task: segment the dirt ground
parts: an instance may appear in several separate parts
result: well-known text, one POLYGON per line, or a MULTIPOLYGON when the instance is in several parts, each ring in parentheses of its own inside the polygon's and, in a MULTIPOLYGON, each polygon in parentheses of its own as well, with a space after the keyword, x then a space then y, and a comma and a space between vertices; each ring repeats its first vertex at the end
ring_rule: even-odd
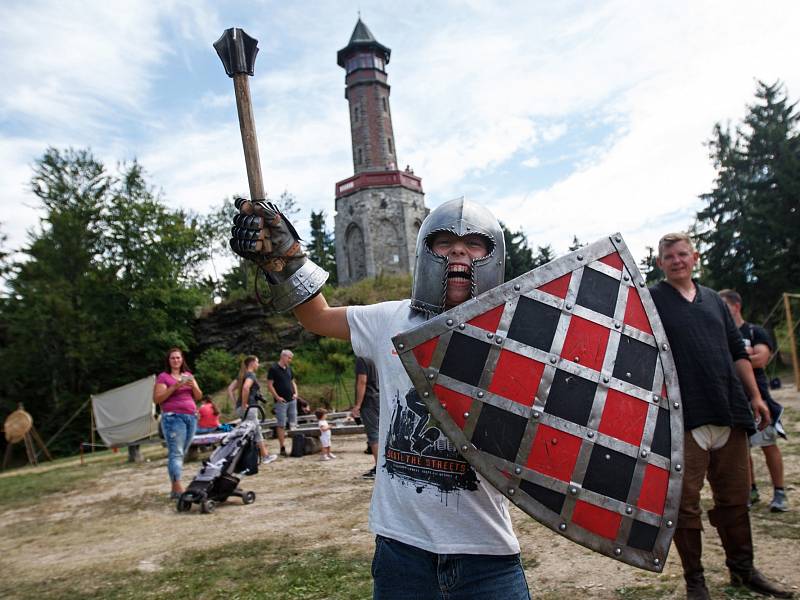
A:
MULTIPOLYGON (((148 449, 149 462, 131 467, 123 466, 109 470, 89 488, 44 496, 34 507, 0 510, 0 567, 4 576, 23 582, 64 575, 90 567, 102 573, 137 568, 143 571, 157 571, 168 556, 183 548, 211 549, 227 541, 279 536, 302 548, 334 546, 371 556, 374 539, 366 526, 372 483, 358 477, 371 466, 371 457, 364 454, 364 435, 334 437, 335 461, 320 462, 317 455, 294 459, 280 459, 243 482, 243 487, 257 492, 256 503, 245 507, 235 497, 208 516, 200 514, 196 507, 189 514, 178 514, 168 498, 165 452, 156 446, 148 449)), ((589 598, 683 598, 679 559, 673 548, 662 575, 641 571, 584 549, 544 528, 516 508, 511 508, 533 597, 563 597, 565 592, 589 598)), ((782 445, 792 512, 781 514, 770 514, 765 506, 769 499, 768 477, 761 453, 753 452, 762 495, 767 497, 752 512, 758 566, 798 590, 800 582, 796 559, 800 552, 800 496, 795 490, 800 474, 800 396, 787 385, 774 395, 788 408, 785 420, 791 439, 782 445)), ((712 593, 722 590, 727 578, 717 534, 707 525, 704 556, 712 593)), ((184 479, 188 481, 198 471, 199 463, 187 463, 184 479)))

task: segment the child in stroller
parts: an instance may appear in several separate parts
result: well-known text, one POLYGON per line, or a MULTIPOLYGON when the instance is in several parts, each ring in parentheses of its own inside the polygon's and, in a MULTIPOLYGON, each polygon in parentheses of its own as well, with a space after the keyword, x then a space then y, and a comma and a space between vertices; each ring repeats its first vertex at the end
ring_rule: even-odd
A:
POLYGON ((258 473, 259 453, 255 439, 256 427, 260 426, 255 420, 244 420, 223 439, 222 443, 203 464, 198 474, 177 500, 177 511, 184 512, 191 510, 192 504, 197 503, 203 513, 213 512, 217 503, 226 501, 231 495, 241 497, 245 505, 255 501, 255 492, 241 490, 238 486, 241 478, 236 474, 251 475, 258 473))

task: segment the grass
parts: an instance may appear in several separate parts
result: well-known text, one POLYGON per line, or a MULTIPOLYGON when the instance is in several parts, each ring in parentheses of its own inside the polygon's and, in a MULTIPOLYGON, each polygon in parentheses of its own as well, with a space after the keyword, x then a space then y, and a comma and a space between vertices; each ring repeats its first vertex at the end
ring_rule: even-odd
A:
POLYGON ((306 551, 290 547, 277 540, 270 539, 244 543, 231 543, 200 551, 179 552, 154 572, 143 572, 136 569, 119 572, 78 571, 70 575, 22 585, 12 584, 6 577, 0 585, 0 597, 49 599, 72 598, 121 600, 170 598, 174 600, 190 599, 209 600, 214 599, 239 600, 269 598, 278 600, 323 599, 337 600, 370 598, 372 591, 369 557, 347 554, 334 547, 306 551))
MULTIPOLYGON (((127 454, 124 449, 117 453, 105 451, 86 456, 83 467, 78 459, 71 457, 42 463, 37 467, 27 467, 15 470, 0 477, 0 504, 5 508, 15 508, 34 505, 45 495, 67 492, 84 486, 89 482, 100 477, 109 469, 128 468, 140 468, 140 466, 127 463, 127 454)), ((154 446, 142 446, 142 455, 147 456, 164 452, 162 448, 154 446)))

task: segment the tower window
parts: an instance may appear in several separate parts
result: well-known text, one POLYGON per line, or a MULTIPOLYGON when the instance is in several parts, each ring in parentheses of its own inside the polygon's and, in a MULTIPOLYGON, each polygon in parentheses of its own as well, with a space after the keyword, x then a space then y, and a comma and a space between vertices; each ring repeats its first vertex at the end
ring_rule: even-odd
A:
POLYGON ((387 98, 384 96, 382 99, 383 110, 384 112, 388 112, 388 107, 387 98))
POLYGON ((359 108, 360 107, 356 106, 354 108, 354 121, 357 122, 359 121, 359 108))
POLYGON ((363 149, 359 148, 357 150, 357 164, 361 165, 363 162, 363 155, 362 150, 363 149))
POLYGON ((391 138, 387 138, 387 144, 389 153, 392 154, 394 153, 393 148, 392 140, 391 138))

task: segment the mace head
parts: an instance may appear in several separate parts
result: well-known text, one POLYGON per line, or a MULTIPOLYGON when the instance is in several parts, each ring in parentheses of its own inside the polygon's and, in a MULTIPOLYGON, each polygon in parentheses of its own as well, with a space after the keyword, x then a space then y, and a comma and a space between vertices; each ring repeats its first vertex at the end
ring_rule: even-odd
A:
POLYGON ((253 77, 255 59, 258 52, 258 40, 249 36, 240 28, 230 28, 225 30, 222 35, 213 45, 223 64, 227 75, 231 77, 237 74, 247 74, 253 77))

